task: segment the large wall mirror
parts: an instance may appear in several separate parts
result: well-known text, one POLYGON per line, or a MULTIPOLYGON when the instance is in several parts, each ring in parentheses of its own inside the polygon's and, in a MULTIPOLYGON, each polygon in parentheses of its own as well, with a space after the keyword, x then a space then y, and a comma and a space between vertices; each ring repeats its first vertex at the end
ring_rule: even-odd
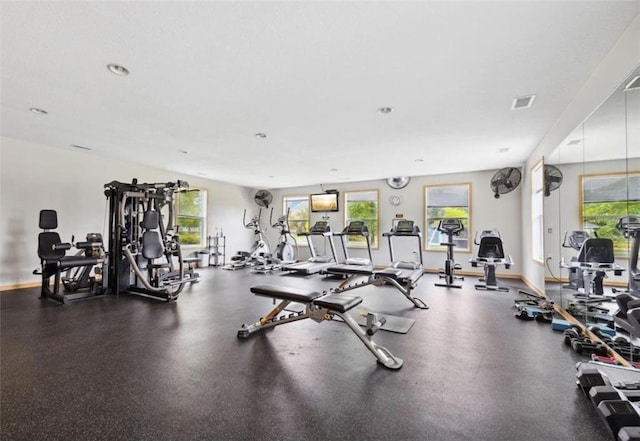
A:
MULTIPOLYGON (((628 237, 617 227, 622 216, 640 214, 640 66, 610 96, 545 159, 545 164, 557 168, 562 174, 562 185, 544 199, 545 264, 545 287, 547 295, 584 323, 591 323, 599 308, 616 310, 615 302, 597 304, 597 297, 602 294, 611 296, 628 289, 630 275, 637 274, 637 256, 633 256, 633 238, 628 237), (583 241, 592 238, 610 239, 613 244, 613 259, 624 271, 582 271, 576 261, 606 259, 610 241, 589 241, 594 247, 587 250, 599 257, 580 255, 580 246, 583 241), (576 307, 577 300, 593 300, 591 311, 581 306, 576 307)), ((640 298, 640 292, 633 293, 640 298)))

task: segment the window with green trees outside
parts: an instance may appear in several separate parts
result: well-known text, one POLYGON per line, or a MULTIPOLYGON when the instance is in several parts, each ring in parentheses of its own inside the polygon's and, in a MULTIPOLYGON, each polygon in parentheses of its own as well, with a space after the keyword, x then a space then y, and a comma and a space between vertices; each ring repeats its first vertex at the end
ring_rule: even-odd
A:
MULTIPOLYGON (((378 245, 379 222, 378 211, 378 190, 370 190, 368 191, 355 191, 345 192, 344 197, 345 211, 345 225, 352 221, 359 220, 364 221, 369 231, 370 244, 372 248, 377 249, 378 245)), ((366 248, 366 238, 357 236, 348 236, 347 241, 347 246, 355 248, 366 248)))
POLYGON ((283 196, 283 215, 289 214, 288 221, 291 234, 296 238, 298 234, 309 231, 309 195, 303 196, 283 196))
POLYGON ((630 214, 635 215, 640 214, 640 173, 632 173, 628 175, 624 174, 598 175, 594 176, 581 176, 581 219, 582 229, 586 231, 592 236, 613 239, 615 258, 628 258, 630 244, 621 232, 617 230, 616 225, 620 217, 630 214))
POLYGON ((464 229, 459 236, 454 236, 453 241, 456 246, 456 251, 470 251, 470 245, 469 236, 471 211, 470 202, 470 196, 471 184, 467 183, 460 184, 425 186, 425 205, 426 209, 425 218, 425 233, 424 238, 426 250, 445 251, 446 247, 439 244, 448 242, 447 235, 438 231, 439 222, 443 219, 450 218, 455 218, 460 219, 463 225, 464 229))
POLYGON ((189 245, 206 246, 206 208, 207 194, 206 190, 198 189, 194 189, 183 192, 177 193, 176 216, 179 236, 181 245, 189 245))

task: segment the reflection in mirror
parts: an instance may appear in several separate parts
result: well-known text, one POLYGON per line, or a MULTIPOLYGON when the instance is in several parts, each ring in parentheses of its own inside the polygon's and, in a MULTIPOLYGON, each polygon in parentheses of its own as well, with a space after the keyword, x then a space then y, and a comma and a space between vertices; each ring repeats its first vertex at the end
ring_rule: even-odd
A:
POLYGON ((613 313, 618 310, 614 297, 625 292, 640 298, 640 292, 635 291, 633 282, 636 275, 637 252, 633 246, 635 234, 619 220, 631 215, 640 216, 640 79, 636 80, 635 87, 627 87, 640 73, 640 67, 597 109, 558 146, 545 160, 546 164, 556 165, 563 175, 563 184, 559 190, 545 198, 544 209, 545 234, 546 290, 548 296, 586 325, 599 327, 613 334, 613 313))

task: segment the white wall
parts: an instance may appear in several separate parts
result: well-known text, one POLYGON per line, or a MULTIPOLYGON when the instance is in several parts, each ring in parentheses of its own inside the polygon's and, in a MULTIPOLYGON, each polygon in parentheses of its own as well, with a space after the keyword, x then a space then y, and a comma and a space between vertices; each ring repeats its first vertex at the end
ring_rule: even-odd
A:
POLYGON ((2 137, 0 156, 0 288, 39 281, 37 276, 32 275, 32 270, 39 266, 37 251, 38 222, 39 210, 47 208, 57 210, 59 227, 57 231, 66 242, 74 235, 80 241, 88 232, 101 232, 105 238, 108 234, 107 209, 104 184, 113 181, 131 182, 132 178, 138 178, 139 182, 161 182, 179 179, 186 180, 192 188, 204 188, 208 190, 208 230, 212 235, 216 227, 222 228, 228 239, 227 257, 239 249, 247 249, 251 242, 251 234, 241 225, 243 209, 253 203, 253 190, 239 186, 188 176, 180 176, 167 171, 100 157, 93 153, 71 149, 63 149, 2 137))
MULTIPOLYGON (((347 183, 325 184, 323 189, 337 189, 340 193, 340 212, 329 214, 333 231, 340 231, 344 226, 344 191, 379 190, 379 215, 381 232, 389 231, 395 214, 401 214, 407 219, 414 220, 425 232, 424 215, 424 185, 471 183, 472 218, 471 219, 471 238, 476 231, 497 228, 501 233, 506 253, 511 255, 516 264, 509 272, 499 268, 499 272, 517 275, 521 274, 520 266, 521 256, 521 187, 499 199, 495 199, 489 185, 490 180, 496 170, 480 172, 413 177, 408 186, 400 190, 395 190, 388 187, 385 180, 379 180, 347 183), (392 206, 388 199, 395 194, 400 195, 403 200, 400 206, 392 206)), ((321 186, 311 186, 272 190, 274 197, 274 217, 282 212, 282 196, 305 195, 322 192, 321 186)), ((393 244, 397 260, 411 260, 413 251, 417 251, 417 241, 399 240, 393 244)), ((373 260, 376 265, 387 265, 390 261, 388 244, 385 238, 379 237, 379 248, 373 251, 373 260)), ((437 269, 444 266, 445 252, 424 252, 424 261, 426 269, 437 269)), ((477 247, 473 246, 471 254, 454 250, 456 261, 462 265, 464 271, 480 272, 478 268, 473 269, 467 261, 476 253, 477 247)), ((307 259, 309 255, 304 238, 299 238, 300 259, 307 259)), ((350 256, 355 257, 366 257, 365 250, 350 249, 350 256)), ((268 228, 268 234, 273 245, 277 240, 277 232, 268 228)), ((323 213, 311 213, 311 223, 321 219, 323 213)), ((342 253, 337 240, 338 257, 342 260, 342 253)), ((319 253, 324 250, 322 243, 318 241, 319 253)))

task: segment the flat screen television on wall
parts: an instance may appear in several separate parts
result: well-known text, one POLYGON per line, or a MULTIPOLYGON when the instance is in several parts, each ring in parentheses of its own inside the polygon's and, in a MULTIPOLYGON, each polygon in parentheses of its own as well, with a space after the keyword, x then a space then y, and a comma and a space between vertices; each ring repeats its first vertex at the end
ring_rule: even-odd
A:
POLYGON ((339 193, 334 193, 310 194, 311 208, 311 212, 335 212, 339 211, 339 193))

